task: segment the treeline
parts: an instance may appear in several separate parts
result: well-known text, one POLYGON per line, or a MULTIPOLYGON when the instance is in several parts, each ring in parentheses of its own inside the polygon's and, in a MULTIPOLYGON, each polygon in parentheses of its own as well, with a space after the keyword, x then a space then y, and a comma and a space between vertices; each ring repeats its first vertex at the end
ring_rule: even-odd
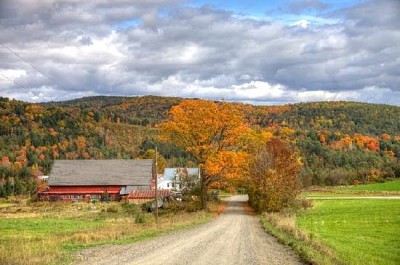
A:
MULTIPOLYGON (((157 140, 159 132, 158 124, 167 119, 170 108, 181 103, 185 99, 148 96, 143 97, 90 97, 70 101, 35 104, 0 98, 0 196, 5 196, 13 193, 18 194, 34 193, 36 189, 35 176, 49 174, 53 159, 93 159, 138 158, 148 150, 157 147, 162 156, 167 160, 168 166, 184 166, 192 163, 192 159, 183 150, 157 140)), ((239 103, 231 103, 235 108, 241 112, 251 127, 267 129, 276 136, 295 146, 302 158, 303 168, 302 176, 304 185, 326 185, 353 184, 376 181, 400 177, 400 107, 386 105, 368 104, 352 102, 320 102, 276 106, 256 106, 239 103)))
POLYGON ((296 144, 299 148, 304 161, 303 181, 305 185, 342 185, 381 181, 400 177, 400 120, 396 117, 400 117, 400 108, 395 106, 347 102, 321 102, 317 103, 305 103, 292 105, 290 110, 279 116, 279 124, 285 124, 296 131, 296 144))
POLYGON ((35 194, 37 187, 37 176, 46 175, 50 172, 53 159, 98 159, 137 158, 148 149, 148 139, 154 139, 157 133, 156 129, 149 126, 138 126, 123 122, 116 118, 113 113, 120 113, 119 107, 112 105, 105 106, 93 104, 92 106, 71 104, 71 106, 58 106, 58 104, 32 104, 0 97, 0 196, 27 194, 35 194))
POLYGON ((54 102, 46 103, 45 105, 67 108, 73 107, 79 109, 82 113, 92 115, 96 122, 104 120, 114 123, 123 123, 132 125, 147 126, 154 126, 167 118, 168 111, 172 106, 177 105, 185 99, 177 98, 171 98, 154 96, 134 97, 114 97, 98 96, 96 97, 90 97, 60 102, 54 102))

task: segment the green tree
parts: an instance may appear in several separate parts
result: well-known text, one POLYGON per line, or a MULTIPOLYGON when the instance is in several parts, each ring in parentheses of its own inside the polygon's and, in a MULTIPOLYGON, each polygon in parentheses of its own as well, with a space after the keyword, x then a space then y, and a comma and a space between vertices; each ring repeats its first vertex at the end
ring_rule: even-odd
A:
POLYGON ((153 149, 149 149, 140 157, 143 159, 156 159, 156 156, 157 158, 157 173, 163 173, 165 168, 167 167, 167 163, 163 156, 157 151, 157 156, 156 155, 156 151, 153 149))

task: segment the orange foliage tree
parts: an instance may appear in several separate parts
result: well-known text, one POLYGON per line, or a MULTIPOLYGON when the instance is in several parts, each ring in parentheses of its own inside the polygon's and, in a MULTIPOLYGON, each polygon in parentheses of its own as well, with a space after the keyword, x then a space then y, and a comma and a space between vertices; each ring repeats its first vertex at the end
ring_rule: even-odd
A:
POLYGON ((300 190, 299 172, 301 165, 300 161, 288 144, 277 138, 272 138, 254 150, 251 157, 248 175, 248 190, 250 203, 259 211, 278 211, 292 203, 300 190))
POLYGON ((243 170, 248 164, 248 153, 241 151, 222 151, 212 156, 206 161, 205 166, 205 173, 210 177, 208 178, 218 182, 218 187, 222 187, 220 185, 224 187, 228 187, 232 185, 238 186, 242 183, 243 175, 243 170))
POLYGON ((206 174, 211 171, 205 169, 209 164, 212 168, 216 163, 223 163, 219 158, 220 152, 233 151, 238 151, 241 141, 242 136, 249 132, 249 127, 244 122, 242 114, 230 104, 203 100, 187 100, 178 105, 171 108, 168 120, 160 125, 161 131, 161 140, 168 141, 175 145, 183 148, 194 157, 202 172, 201 176, 202 190, 202 207, 206 207, 205 193, 208 187, 219 173, 212 170, 210 175, 206 174), (212 161, 208 160, 215 159, 212 161))

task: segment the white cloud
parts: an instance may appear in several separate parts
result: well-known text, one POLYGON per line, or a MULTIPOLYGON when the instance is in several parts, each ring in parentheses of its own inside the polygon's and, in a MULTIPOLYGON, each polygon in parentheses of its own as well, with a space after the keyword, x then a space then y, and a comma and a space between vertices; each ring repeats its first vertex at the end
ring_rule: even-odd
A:
POLYGON ((291 24, 293 26, 298 26, 305 29, 308 28, 308 27, 310 23, 310 22, 305 19, 300 19, 302 20, 299 20, 291 24))
POLYGON ((269 98, 273 99, 282 97, 284 93, 284 86, 280 85, 281 84, 276 85, 272 85, 267 82, 257 81, 252 81, 252 82, 240 85, 236 85, 232 86, 233 92, 237 98, 245 99, 247 100, 261 98, 269 98))
POLYGON ((400 78, 400 21, 400 3, 394 0, 370 1, 332 13, 324 13, 325 7, 318 1, 302 1, 291 7, 299 12, 294 14, 278 14, 254 18, 248 15, 213 8, 209 6, 190 8, 183 6, 178 0, 164 1, 130 1, 126 0, 110 1, 42 1, 23 5, 21 1, 8 1, 7 11, 14 16, 0 15, 0 41, 29 63, 34 64, 34 68, 0 45, 0 74, 0 91, 1 95, 32 101, 38 101, 76 97, 83 95, 135 95, 154 94, 168 96, 221 98, 238 101, 288 102, 324 100, 356 100, 399 104, 400 78), (298 13, 306 8, 322 11, 313 15, 298 13), (370 16, 375 10, 385 10, 378 16, 370 16))

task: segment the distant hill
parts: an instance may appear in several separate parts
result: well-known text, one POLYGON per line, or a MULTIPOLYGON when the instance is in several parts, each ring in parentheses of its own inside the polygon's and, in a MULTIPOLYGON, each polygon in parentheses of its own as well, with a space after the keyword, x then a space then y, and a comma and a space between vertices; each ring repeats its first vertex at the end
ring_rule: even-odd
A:
POLYGON ((338 130, 342 132, 351 134, 358 133, 377 135, 384 133, 395 134, 400 132, 400 107, 387 105, 370 104, 354 102, 317 102, 315 103, 302 103, 293 105, 290 111, 284 113, 279 117, 280 121, 286 121, 292 128, 303 130, 319 130, 323 129, 328 130, 338 130))
POLYGON ((154 124, 166 118, 168 110, 174 105, 177 105, 185 99, 179 98, 167 97, 151 96, 129 97, 101 96, 95 96, 93 97, 88 97, 66 101, 45 103, 43 104, 45 105, 69 108, 73 107, 78 108, 83 112, 89 112, 98 113, 102 116, 105 116, 109 118, 113 121, 119 120, 120 122, 138 125, 147 125, 150 123, 154 124))
MULTIPOLYGON (((168 161, 170 166, 184 166, 189 159, 183 151, 164 143, 157 142, 156 137, 158 131, 156 125, 166 119, 170 108, 182 102, 184 98, 151 96, 133 97, 119 97, 97 96, 66 101, 35 104, 0 98, 0 156, 0 196, 9 193, 10 185, 18 185, 17 192, 24 193, 34 190, 30 175, 35 174, 47 174, 51 167, 53 159, 91 159, 136 158, 157 144, 159 150, 168 161)), ((303 180, 304 184, 329 185, 374 181, 379 181, 383 179, 400 177, 400 107, 385 105, 350 102, 314 102, 273 106, 257 106, 239 103, 231 103, 242 112, 245 118, 250 125, 267 129, 276 135, 291 142, 302 156, 304 165, 303 180)))

